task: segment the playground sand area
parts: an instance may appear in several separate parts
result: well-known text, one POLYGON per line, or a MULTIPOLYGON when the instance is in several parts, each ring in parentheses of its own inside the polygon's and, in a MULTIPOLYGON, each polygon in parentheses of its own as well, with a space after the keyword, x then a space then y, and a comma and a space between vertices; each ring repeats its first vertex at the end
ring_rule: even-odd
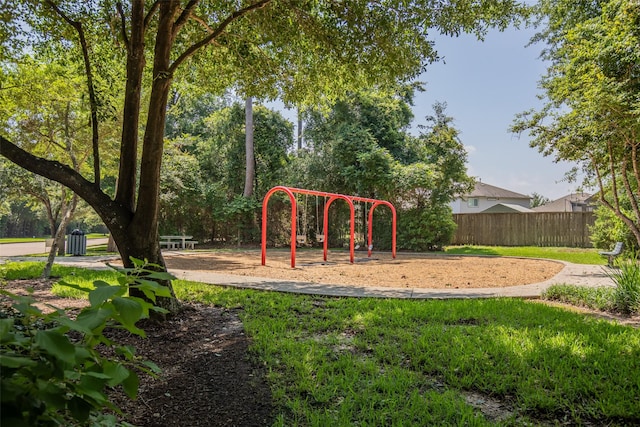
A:
POLYGON ((536 283, 548 280, 561 271, 565 265, 557 261, 508 257, 468 256, 433 254, 398 253, 394 260, 389 253, 373 253, 369 259, 366 252, 356 252, 354 264, 349 263, 349 254, 345 251, 329 251, 326 263, 321 250, 297 250, 295 269, 290 266, 290 251, 280 250, 267 250, 266 266, 261 266, 261 252, 257 250, 240 251, 186 252, 166 252, 164 256, 169 270, 208 271, 227 274, 327 284, 398 288, 459 289, 470 288, 496 288, 536 283))

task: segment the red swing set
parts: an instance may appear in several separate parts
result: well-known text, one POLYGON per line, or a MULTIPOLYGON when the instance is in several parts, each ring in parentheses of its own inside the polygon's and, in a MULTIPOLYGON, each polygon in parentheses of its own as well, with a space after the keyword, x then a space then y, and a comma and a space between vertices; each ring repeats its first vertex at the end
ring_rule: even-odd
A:
POLYGON ((276 186, 269 190, 266 194, 263 200, 262 211, 262 240, 261 244, 262 252, 262 265, 266 264, 267 221, 268 203, 269 198, 275 193, 280 191, 286 193, 289 197, 291 204, 291 267, 295 268, 296 247, 297 239, 297 216, 298 210, 295 194, 301 194, 325 197, 326 201, 324 206, 323 225, 323 233, 318 240, 323 242, 323 253, 324 261, 327 261, 328 247, 328 214, 331 204, 336 200, 340 199, 344 200, 348 203, 350 211, 350 262, 354 264, 355 256, 355 213, 353 201, 358 202, 371 203, 372 205, 368 212, 368 223, 367 238, 368 256, 371 257, 373 246, 372 233, 373 213, 376 207, 382 205, 389 207, 392 213, 392 257, 396 258, 396 211, 393 205, 389 202, 382 200, 310 190, 281 186, 276 186))

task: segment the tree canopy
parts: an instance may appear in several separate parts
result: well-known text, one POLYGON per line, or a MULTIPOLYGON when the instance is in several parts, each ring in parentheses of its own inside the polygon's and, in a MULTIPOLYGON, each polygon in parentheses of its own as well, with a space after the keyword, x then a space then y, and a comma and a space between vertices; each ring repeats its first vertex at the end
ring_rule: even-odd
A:
POLYGON ((349 91, 364 87, 392 85, 415 77, 438 56, 429 38, 431 31, 454 35, 464 31, 482 36, 489 27, 506 28, 527 9, 513 0, 450 0, 431 5, 415 1, 368 2, 353 0, 341 1, 258 0, 237 2, 202 0, 132 0, 125 2, 110 0, 26 0, 5 11, 0 26, 4 67, 19 62, 26 56, 64 61, 66 66, 82 71, 91 113, 90 127, 93 167, 93 174, 77 171, 63 163, 38 156, 17 140, 11 140, 5 129, 0 137, 0 153, 23 168, 66 185, 95 209, 111 232, 126 266, 131 266, 130 256, 164 265, 158 242, 159 194, 167 109, 172 83, 182 80, 195 82, 218 94, 231 88, 243 96, 282 99, 289 103, 311 104, 338 98, 349 91), (105 123, 121 117, 120 160, 115 197, 101 188, 100 134, 105 123), (107 108, 117 103, 122 106, 114 110, 107 108), (123 96, 109 96, 110 89, 123 96))
POLYGON ((548 101, 542 109, 521 114, 516 121, 513 129, 520 131, 528 130, 533 138, 531 145, 547 155, 552 155, 558 160, 568 160, 580 163, 588 180, 598 188, 601 202, 610 209, 624 222, 640 246, 640 160, 638 155, 640 138, 640 3, 621 0, 584 2, 569 0, 557 1, 545 0, 539 4, 539 13, 548 22, 536 39, 546 41, 548 47, 543 56, 552 63, 541 83, 548 101))

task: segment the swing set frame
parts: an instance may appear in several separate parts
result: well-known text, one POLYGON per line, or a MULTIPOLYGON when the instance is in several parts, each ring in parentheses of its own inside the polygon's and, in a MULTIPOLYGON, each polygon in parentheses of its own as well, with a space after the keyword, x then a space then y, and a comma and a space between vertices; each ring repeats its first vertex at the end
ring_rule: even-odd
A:
POLYGON ((350 210, 350 262, 354 264, 355 258, 355 213, 353 201, 373 204, 368 212, 367 249, 369 258, 372 253, 372 222, 374 209, 381 205, 388 207, 392 213, 392 257, 396 259, 396 229, 397 219, 395 207, 388 201, 341 194, 282 186, 276 186, 269 190, 264 197, 262 207, 262 233, 261 246, 262 266, 266 265, 267 224, 268 202, 270 197, 277 192, 283 192, 287 194, 291 203, 291 268, 295 268, 297 233, 297 218, 298 212, 295 194, 303 194, 324 197, 326 201, 324 206, 323 225, 323 259, 327 262, 328 246, 328 214, 331 204, 337 200, 343 200, 347 202, 350 210))

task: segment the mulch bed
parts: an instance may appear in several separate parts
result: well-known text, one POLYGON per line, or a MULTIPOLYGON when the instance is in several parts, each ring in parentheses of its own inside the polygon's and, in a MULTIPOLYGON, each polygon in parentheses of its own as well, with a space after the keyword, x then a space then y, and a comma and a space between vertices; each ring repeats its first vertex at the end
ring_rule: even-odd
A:
MULTIPOLYGON (((250 342, 244 332, 242 323, 238 316, 238 311, 198 304, 185 305, 181 312, 162 322, 147 320, 137 324, 148 334, 146 339, 122 330, 111 330, 106 332, 117 344, 134 346, 141 359, 154 361, 163 371, 156 379, 141 373, 138 399, 132 401, 118 388, 111 393, 112 400, 124 413, 123 420, 140 427, 203 426, 240 426, 255 427, 272 425, 274 409, 270 389, 265 379, 263 367, 253 359, 248 351, 250 342)), ((18 294, 26 294, 29 288, 42 310, 50 310, 49 306, 76 310, 87 305, 89 301, 57 297, 49 291, 54 280, 10 280, 2 285, 3 289, 18 294)), ((0 309, 9 302, 5 298, 0 298, 0 309)))
POLYGON ((263 369, 251 359, 247 351, 249 342, 245 334, 237 312, 221 308, 199 305, 191 305, 169 320, 161 323, 151 321, 143 322, 140 326, 148 334, 146 339, 119 330, 115 337, 118 343, 136 346, 138 356, 154 361, 163 371, 157 379, 142 375, 138 399, 134 402, 121 393, 114 394, 114 400, 125 414, 126 421, 139 426, 157 427, 164 426, 267 426, 273 423, 273 409, 270 389, 265 380, 263 369))

